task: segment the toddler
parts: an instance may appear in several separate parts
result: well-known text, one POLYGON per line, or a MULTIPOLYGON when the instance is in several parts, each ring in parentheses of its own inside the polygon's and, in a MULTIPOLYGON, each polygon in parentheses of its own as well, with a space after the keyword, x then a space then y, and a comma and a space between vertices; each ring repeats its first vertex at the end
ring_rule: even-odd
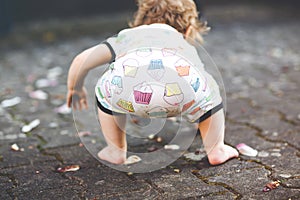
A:
POLYGON ((107 145, 98 154, 99 158, 114 164, 121 164, 125 162, 127 147, 125 127, 127 113, 143 117, 169 117, 181 115, 192 122, 197 122, 210 164, 215 165, 223 163, 229 159, 238 156, 238 151, 224 143, 224 113, 218 87, 215 81, 205 70, 196 50, 191 44, 194 41, 202 42, 201 34, 209 30, 206 24, 199 21, 195 3, 191 0, 138 0, 138 9, 131 24, 131 28, 123 30, 117 35, 109 38, 100 44, 90 48, 77 55, 70 66, 68 77, 67 105, 76 109, 82 109, 87 108, 87 94, 84 85, 84 78, 90 70, 103 64, 110 63, 108 70, 101 76, 95 88, 98 116, 107 145))

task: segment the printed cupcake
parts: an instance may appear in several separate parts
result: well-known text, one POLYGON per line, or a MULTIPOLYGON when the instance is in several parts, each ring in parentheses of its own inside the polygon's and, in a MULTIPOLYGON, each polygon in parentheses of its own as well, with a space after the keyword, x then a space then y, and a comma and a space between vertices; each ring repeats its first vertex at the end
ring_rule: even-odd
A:
POLYGON ((150 62, 149 67, 148 65, 148 69, 147 71, 150 76, 154 79, 158 81, 163 77, 165 73, 165 69, 163 64, 162 59, 152 59, 150 62))
POLYGON ((149 105, 149 103, 150 103, 153 91, 150 85, 149 86, 146 82, 142 82, 134 87, 134 98, 136 103, 138 104, 142 104, 149 105))
POLYGON ((118 106, 123 109, 129 112, 133 112, 131 113, 135 112, 135 110, 133 106, 132 102, 124 100, 125 99, 119 99, 117 103, 118 106))
POLYGON ((126 60, 123 63, 124 76, 133 77, 135 77, 139 66, 139 62, 135 59, 130 58, 126 60))
POLYGON ((179 59, 175 64, 175 67, 177 72, 179 76, 189 76, 190 69, 190 65, 187 61, 183 59, 179 59))
POLYGON ((184 98, 184 96, 180 87, 178 84, 179 83, 168 83, 165 85, 164 100, 169 104, 175 106, 179 105, 183 100, 184 98))
POLYGON ((122 78, 119 76, 114 76, 111 81, 111 88, 110 86, 111 91, 114 91, 114 94, 121 94, 123 90, 122 78))

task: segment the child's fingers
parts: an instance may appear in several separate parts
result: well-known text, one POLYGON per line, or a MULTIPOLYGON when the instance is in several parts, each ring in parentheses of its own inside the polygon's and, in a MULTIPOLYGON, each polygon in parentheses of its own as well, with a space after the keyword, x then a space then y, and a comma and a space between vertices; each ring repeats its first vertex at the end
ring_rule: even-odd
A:
POLYGON ((67 97, 67 106, 69 107, 73 107, 73 109, 77 110, 77 109, 81 110, 83 109, 87 109, 88 107, 88 106, 85 94, 74 92, 68 92, 67 97))
POLYGON ((70 109, 72 100, 72 95, 69 93, 68 92, 66 100, 67 101, 67 105, 70 109))
POLYGON ((88 109, 87 99, 86 101, 86 99, 82 99, 82 104, 84 109, 88 109))
POLYGON ((87 108, 87 104, 85 99, 79 99, 81 100, 77 99, 76 103, 74 104, 76 104, 76 108, 75 109, 79 108, 77 109, 79 110, 86 109, 87 108))
POLYGON ((72 93, 68 93, 67 100, 67 105, 70 109, 71 107, 76 110, 77 108, 76 102, 76 98, 73 98, 73 94, 72 93))

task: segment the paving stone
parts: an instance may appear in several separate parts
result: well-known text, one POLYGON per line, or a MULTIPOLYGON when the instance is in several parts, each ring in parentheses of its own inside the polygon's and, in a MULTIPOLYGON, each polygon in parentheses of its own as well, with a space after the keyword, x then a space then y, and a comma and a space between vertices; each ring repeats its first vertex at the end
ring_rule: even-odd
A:
POLYGON ((276 189, 269 192, 264 192, 262 191, 265 185, 270 181, 267 176, 268 172, 264 169, 258 168, 253 168, 251 169, 246 169, 239 173, 234 172, 232 173, 224 174, 217 176, 209 178, 209 180, 207 181, 217 184, 223 183, 232 188, 240 194, 240 197, 243 197, 245 200, 250 198, 255 199, 261 198, 266 199, 281 199, 283 194, 288 198, 293 197, 298 194, 299 190, 296 189, 292 190, 282 187, 276 189), (254 178, 248 178, 252 176, 254 178))
POLYGON ((9 177, 10 176, 9 174, 5 174, 1 172, 1 169, 0 172, 0 195, 1 199, 5 199, 10 200, 14 198, 10 195, 11 188, 13 188, 14 187, 12 181, 9 177))
POLYGON ((145 179, 150 182, 153 187, 160 191, 160 197, 163 199, 187 199, 195 197, 199 198, 203 197, 204 198, 211 196, 214 197, 219 195, 225 193, 229 199, 233 198, 234 194, 226 194, 229 191, 220 186, 212 186, 208 185, 200 179, 191 173, 191 168, 187 167, 179 170, 182 170, 178 173, 174 172, 174 169, 169 169, 160 171, 157 173, 153 173, 149 176, 143 174, 133 175, 138 179, 145 179))
MULTIPOLYGON (((61 115, 54 112, 55 108, 63 104, 65 99, 67 71, 71 61, 78 52, 101 42, 109 33, 101 31, 93 34, 89 31, 80 38, 74 38, 68 33, 68 39, 57 38, 53 43, 38 43, 29 35, 23 35, 22 39, 8 37, 0 48, 0 79, 4 85, 0 89, 0 101, 17 96, 21 96, 21 103, 11 108, 0 108, 0 199, 173 199, 299 199, 299 150, 300 112, 297 106, 299 102, 300 67, 299 40, 300 31, 297 20, 291 14, 274 21, 274 16, 279 17, 276 8, 258 9, 257 15, 253 15, 253 10, 246 6, 235 7, 236 16, 227 12, 224 6, 217 6, 206 13, 213 28, 210 34, 206 37, 204 46, 214 60, 220 72, 215 74, 219 82, 223 80, 226 94, 226 106, 227 116, 225 142, 233 147, 242 142, 258 150, 260 156, 250 157, 242 155, 219 166, 210 166, 206 157, 199 161, 191 161, 182 156, 177 159, 183 152, 176 154, 165 153, 162 157, 149 157, 143 164, 148 166, 152 163, 158 163, 165 158, 172 158, 174 162, 154 172, 129 175, 109 167, 96 159, 96 154, 105 144, 101 137, 94 107, 94 84, 107 66, 95 70, 87 76, 86 86, 90 92, 88 98, 90 109, 84 112, 74 112, 68 115, 61 115), (47 77, 48 68, 60 67, 64 73, 56 78, 59 85, 42 89, 50 95, 48 100, 36 100, 29 98, 28 92, 37 89, 35 85, 36 80, 47 77), (20 133, 22 125, 39 118, 42 124, 26 135, 20 133), (276 178, 283 183, 276 189, 266 193, 262 192, 264 185, 276 178), (79 165, 80 169, 74 172, 56 173, 57 166, 79 165), (81 138, 77 137, 77 131, 92 131, 91 136, 81 138), (15 143, 25 151, 12 151, 10 146, 15 143), (58 127, 49 127, 50 123, 55 123, 58 127), (84 143, 86 147, 80 147, 79 143, 84 143)), ((162 130, 153 129, 153 132, 162 138, 162 142, 149 141, 146 133, 131 124, 127 127, 130 153, 146 152, 153 144, 160 148, 172 141, 178 130, 178 124, 168 120, 162 130)), ((191 143, 188 153, 204 147, 199 135, 190 140, 195 131, 193 125, 189 124, 187 133, 182 135, 179 140, 191 143)), ((124 23, 123 17, 122 23, 116 22, 115 31, 119 30, 124 23)), ((86 21, 87 26, 94 27, 95 24, 86 21)), ((126 169, 135 170, 134 165, 126 169)), ((209 71, 217 70, 207 66, 209 71)))
POLYGON ((18 141, 13 141, 18 145, 20 149, 23 149, 23 151, 15 151, 11 150, 11 145, 14 143, 12 142, 5 144, 3 144, 0 146, 2 158, 0 162, 1 168, 7 168, 30 165, 42 162, 51 162, 56 160, 54 157, 45 155, 39 151, 38 146, 39 142, 37 139, 31 138, 22 142, 18 141))

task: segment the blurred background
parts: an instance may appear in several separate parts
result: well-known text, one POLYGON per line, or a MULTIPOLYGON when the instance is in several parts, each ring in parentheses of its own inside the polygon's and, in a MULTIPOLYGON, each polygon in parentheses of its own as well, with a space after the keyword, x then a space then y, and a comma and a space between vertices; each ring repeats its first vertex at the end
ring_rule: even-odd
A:
MULTIPOLYGON (((65 1, 57 0, 48 1, 28 0, 24 1, 16 0, 0 0, 1 16, 1 23, 3 27, 8 26, 9 23, 14 22, 18 23, 22 22, 40 20, 44 20, 52 18, 62 19, 78 17, 82 17, 93 16, 101 14, 109 14, 113 15, 115 13, 127 11, 134 11, 136 7, 134 6, 136 5, 135 0, 125 0, 121 1, 117 0, 112 0, 108 1, 104 0, 63 0, 65 1)), ((276 7, 281 7, 283 8, 288 6, 292 7, 299 6, 300 2, 296 0, 249 0, 232 0, 228 1, 224 0, 196 0, 196 2, 204 6, 219 5, 227 5, 246 4, 267 6, 276 7)), ((253 10, 253 14, 256 12, 253 10)))
MULTIPOLYGON (((196 0, 203 20, 207 20, 212 29, 204 38, 204 46, 220 72, 218 82, 224 82, 226 97, 222 101, 227 108, 226 143, 233 146, 243 142, 260 151, 262 157, 233 160, 228 164, 211 168, 201 161, 199 174, 202 178, 194 182, 200 187, 189 187, 198 176, 189 173, 192 166, 182 159, 179 160, 180 174, 176 174, 173 166, 156 174, 152 173, 145 176, 120 174, 102 167, 90 159, 86 152, 82 150, 74 125, 76 120, 78 127, 94 134, 85 138, 93 148, 101 142, 95 135, 100 131, 93 108, 94 94, 94 86, 105 68, 99 67, 88 74, 86 85, 89 92, 90 110, 79 114, 77 120, 65 106, 68 69, 74 57, 83 50, 97 44, 126 27, 137 7, 134 0, 0 0, 0 181, 0 199, 63 199, 94 198, 96 194, 103 195, 108 198, 127 198, 126 194, 139 198, 143 194, 157 195, 163 193, 171 198, 176 194, 193 195, 195 189, 195 198, 206 197, 224 199, 299 199, 299 154, 300 113, 299 109, 300 63, 300 0, 196 0), (60 175, 54 171, 59 164, 81 164, 82 170, 75 175, 60 175), (266 193, 260 192, 265 184, 272 180, 282 180, 282 185, 275 191, 266 193), (40 119, 40 125, 30 133, 19 133, 23 127, 36 119, 40 119), (11 151, 12 144, 18 144, 24 151, 11 151), (177 183, 173 187, 169 187, 169 183, 177 183), (115 190, 110 185, 116 185, 115 190)), ((133 139, 131 148, 137 152, 161 147, 174 135, 179 126, 171 124, 165 133, 161 142, 142 140, 142 144, 133 139)), ((199 147, 200 138, 196 138, 194 149, 199 147)), ((207 70, 215 69, 213 65, 204 64, 207 70)))
MULTIPOLYGON (((127 26, 127 24, 136 8, 136 0, 112 0, 108 1, 104 0, 54 0, 48 1, 28 0, 24 1, 16 0, 0 0, 0 34, 2 47, 7 41, 20 44, 33 38, 37 41, 43 41, 50 42, 60 38, 79 36, 83 34, 103 34, 116 31, 127 26)), ((222 20, 230 20, 234 23, 237 16, 240 21, 254 21, 255 23, 272 18, 277 21, 283 18, 297 18, 299 15, 300 1, 294 0, 232 0, 228 1, 224 0, 195 0, 201 13, 202 19, 208 19, 211 26, 216 22, 222 22, 222 20), (221 7, 223 9, 215 9, 221 7)))

